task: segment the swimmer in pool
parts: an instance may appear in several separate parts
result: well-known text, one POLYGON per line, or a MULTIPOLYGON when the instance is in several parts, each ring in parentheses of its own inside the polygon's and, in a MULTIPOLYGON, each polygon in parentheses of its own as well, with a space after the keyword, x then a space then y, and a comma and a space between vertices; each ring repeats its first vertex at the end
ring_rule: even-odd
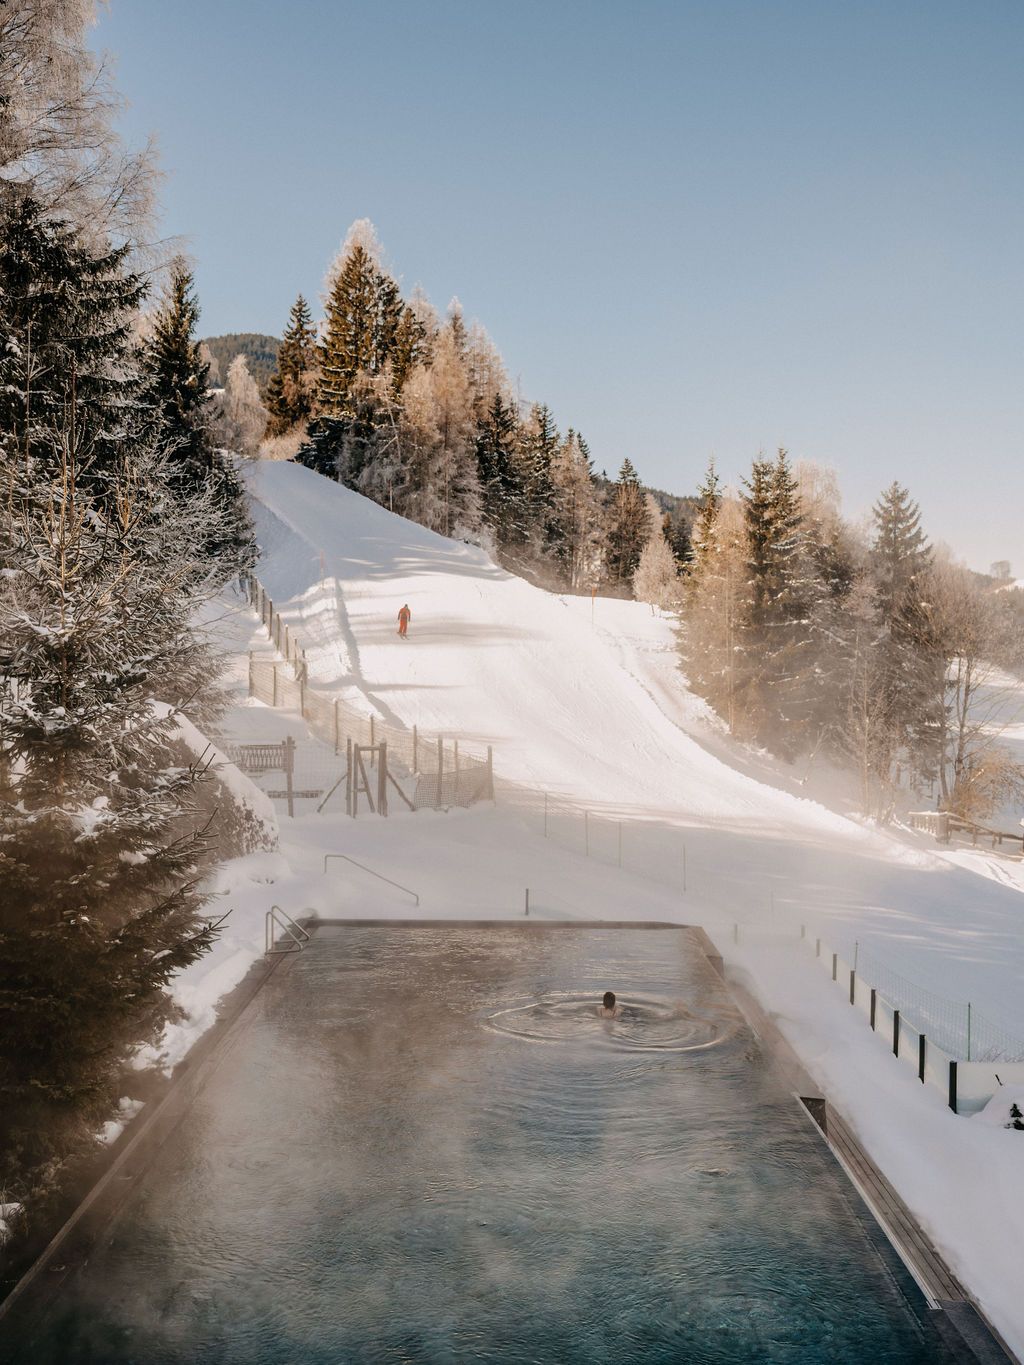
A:
POLYGON ((616 997, 613 991, 607 991, 604 994, 601 1006, 597 1009, 599 1017, 607 1019, 617 1018, 619 1012, 619 1008, 616 1002, 616 997))

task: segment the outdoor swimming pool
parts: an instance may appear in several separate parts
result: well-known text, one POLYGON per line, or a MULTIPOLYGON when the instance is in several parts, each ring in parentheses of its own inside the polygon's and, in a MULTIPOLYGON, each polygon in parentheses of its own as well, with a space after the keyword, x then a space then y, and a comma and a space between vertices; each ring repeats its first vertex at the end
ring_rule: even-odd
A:
POLYGON ((39 1362, 228 1362, 246 1365, 384 1362, 650 1362, 766 1362, 924 1365, 949 1360, 918 1290, 790 1094, 781 1086, 688 929, 452 924, 444 926, 320 926, 307 950, 284 962, 252 1004, 190 1112, 161 1150, 97 1248, 41 1322, 23 1311, 4 1324, 14 1358, 39 1362), (627 1006, 620 1020, 600 1021, 594 1007, 607 987, 627 1006))

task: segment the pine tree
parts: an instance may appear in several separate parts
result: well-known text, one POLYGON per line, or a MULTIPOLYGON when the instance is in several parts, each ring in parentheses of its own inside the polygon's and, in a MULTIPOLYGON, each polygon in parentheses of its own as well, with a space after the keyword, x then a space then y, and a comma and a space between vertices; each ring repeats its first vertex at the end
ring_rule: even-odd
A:
POLYGON ((650 535, 650 516, 638 476, 630 460, 626 457, 620 470, 618 480, 613 489, 609 511, 607 537, 609 574, 618 586, 631 581, 636 570, 642 550, 650 535))
POLYGON ((91 464, 80 472, 94 487, 100 487, 115 465, 124 427, 140 401, 134 369, 120 360, 127 350, 144 287, 140 277, 125 270, 126 249, 92 251, 69 222, 46 219, 32 199, 13 199, 0 224, 0 319, 3 331, 0 352, 0 440, 9 452, 17 449, 26 468, 53 457, 55 429, 64 421, 69 381, 73 375, 79 420, 86 424, 91 464))
POLYGON ((522 546, 528 535, 528 522, 525 485, 518 459, 519 429, 514 409, 504 402, 499 392, 495 392, 479 429, 476 442, 476 455, 484 521, 491 530, 497 545, 502 549, 522 546))
POLYGON ((747 620, 739 638, 742 705, 749 730, 759 740, 790 756, 806 747, 813 710, 814 658, 811 604, 818 588, 801 534, 802 522, 796 482, 785 451, 780 450, 774 461, 754 460, 743 498, 748 547, 749 600, 747 620))
POLYGON ((389 398, 375 380, 387 374, 389 387, 394 383, 394 363, 403 307, 396 281, 380 266, 380 247, 370 221, 361 219, 352 225, 345 243, 329 273, 325 332, 321 353, 316 417, 309 428, 309 443, 299 454, 300 461, 321 473, 339 478, 350 487, 358 487, 381 439, 390 441, 389 398))
POLYGON ((933 557, 920 524, 920 511, 905 488, 894 482, 881 496, 873 509, 875 533, 870 557, 880 631, 877 645, 879 686, 884 690, 894 746, 888 762, 896 764, 902 753, 912 770, 924 778, 936 775, 942 725, 943 663, 937 643, 932 637, 923 590, 933 557))
POLYGON ((522 430, 519 461, 523 479, 524 513, 531 544, 538 555, 546 553, 554 537, 552 516, 555 493, 553 478, 553 467, 560 444, 560 436, 549 408, 544 404, 534 404, 522 430))
POLYGON ((268 384, 266 402, 268 414, 267 436, 281 436, 297 425, 308 423, 314 412, 315 392, 319 369, 316 331, 307 302, 300 293, 291 310, 278 355, 277 367, 268 384))
POLYGON ((680 513, 674 518, 666 516, 665 536, 671 547, 678 569, 684 571, 688 568, 693 558, 693 547, 690 526, 684 515, 680 513))
POLYGON ((375 375, 381 372, 393 353, 402 313, 402 304, 397 284, 380 266, 376 238, 371 225, 362 220, 354 225, 335 271, 327 302, 318 404, 321 413, 328 418, 343 419, 353 414, 352 392, 359 374, 375 375))
POLYGON ((151 410, 153 439, 169 453, 175 490, 183 500, 208 494, 223 508, 224 516, 217 521, 217 537, 201 547, 203 554, 222 563, 225 579, 252 563, 255 548, 241 481, 231 462, 217 456, 213 436, 207 366, 195 335, 199 314, 192 274, 180 258, 173 266, 168 286, 151 320, 141 359, 145 377, 145 395, 151 410))

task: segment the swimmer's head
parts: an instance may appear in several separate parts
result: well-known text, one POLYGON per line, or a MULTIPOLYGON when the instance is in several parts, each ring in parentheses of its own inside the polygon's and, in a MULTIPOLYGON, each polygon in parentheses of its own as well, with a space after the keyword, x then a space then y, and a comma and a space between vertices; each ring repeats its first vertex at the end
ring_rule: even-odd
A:
POLYGON ((610 991, 606 991, 604 994, 602 1003, 605 1010, 614 1010, 616 1003, 616 997, 614 992, 610 991))

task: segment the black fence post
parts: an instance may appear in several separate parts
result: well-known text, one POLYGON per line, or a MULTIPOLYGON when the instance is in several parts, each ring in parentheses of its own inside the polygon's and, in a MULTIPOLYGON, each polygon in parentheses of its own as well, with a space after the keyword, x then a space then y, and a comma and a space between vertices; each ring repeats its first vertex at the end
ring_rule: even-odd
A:
POLYGON ((851 1005, 855 1005, 856 970, 851 969, 850 974, 849 1000, 851 1005))
POLYGON ((838 954, 833 952, 832 959, 832 978, 834 982, 837 981, 838 959, 838 954))
POLYGON ((893 1015, 893 1052, 895 1056, 899 1057, 900 1028, 900 1010, 894 1010, 893 1015))
POLYGON ((957 1062, 950 1060, 949 1066, 948 1101, 949 1107, 954 1113, 958 1113, 957 1100, 957 1062))
POLYGON ((877 997, 876 988, 871 988, 870 997, 870 1028, 874 1031, 876 1027, 876 1001, 877 997))
POLYGON ((919 1078, 923 1084, 925 1080, 926 1062, 926 1036, 922 1034, 919 1037, 919 1047, 918 1068, 919 1078))

